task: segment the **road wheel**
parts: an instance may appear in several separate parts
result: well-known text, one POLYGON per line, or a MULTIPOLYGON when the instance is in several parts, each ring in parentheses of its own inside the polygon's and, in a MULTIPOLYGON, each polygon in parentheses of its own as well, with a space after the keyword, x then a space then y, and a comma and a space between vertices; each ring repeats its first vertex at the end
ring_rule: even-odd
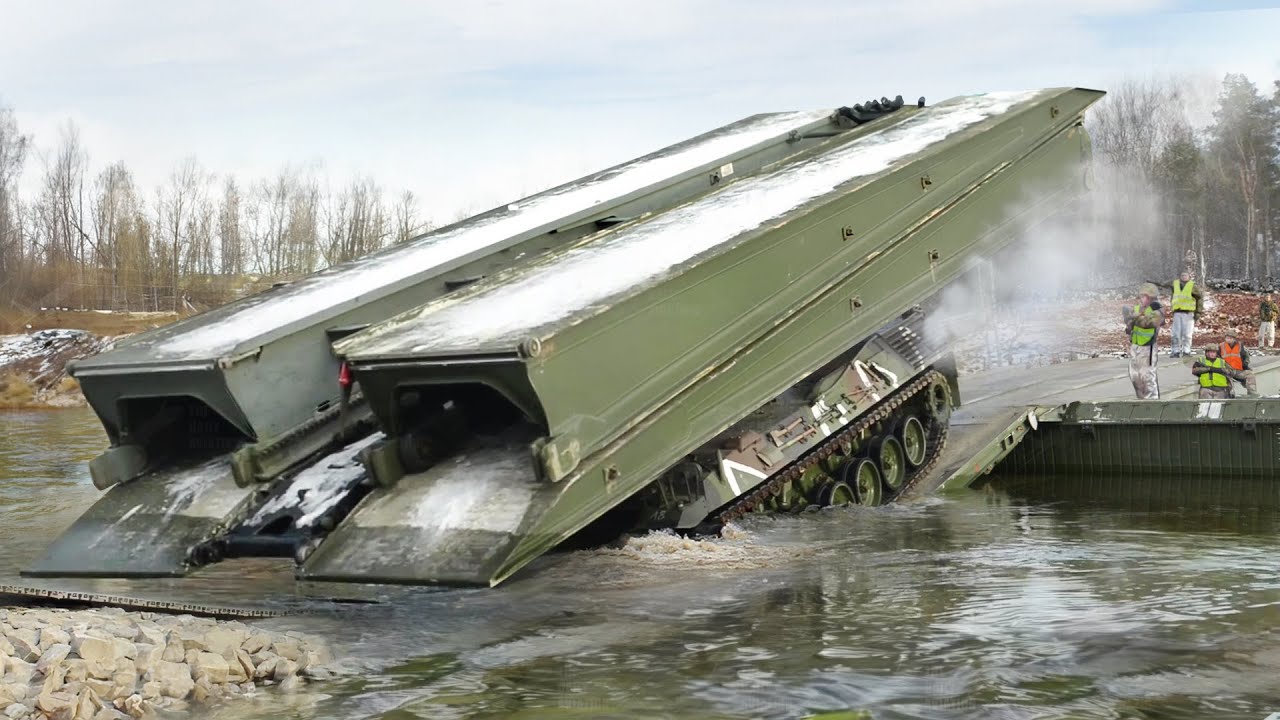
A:
POLYGON ((841 468, 839 481, 852 489, 857 502, 863 505, 872 506, 880 505, 883 500, 883 490, 880 472, 874 461, 868 458, 863 457, 853 459, 845 463, 841 468))
POLYGON ((910 415, 902 422, 897 434, 904 450, 905 459, 911 468, 918 468, 924 463, 927 456, 928 444, 925 427, 918 417, 910 415))
POLYGON ((875 440, 870 449, 870 457, 874 459, 881 474, 885 486, 892 493, 897 493, 902 487, 905 481, 907 466, 903 445, 896 437, 888 436, 875 440))

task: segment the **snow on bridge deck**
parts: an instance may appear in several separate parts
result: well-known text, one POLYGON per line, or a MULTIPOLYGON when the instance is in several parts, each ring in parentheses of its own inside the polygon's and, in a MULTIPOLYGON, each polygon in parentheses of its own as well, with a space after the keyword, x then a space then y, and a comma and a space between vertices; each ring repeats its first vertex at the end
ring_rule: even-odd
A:
POLYGON ((417 277, 441 265, 461 261, 517 237, 549 231, 566 217, 656 186, 673 177, 691 172, 818 122, 832 115, 830 109, 757 115, 574 183, 535 195, 496 211, 358 260, 340 265, 289 285, 210 311, 191 323, 180 323, 129 346, 156 359, 189 360, 216 358, 233 353, 237 347, 304 320, 337 314, 347 302, 372 300, 417 282, 417 277))
POLYGON ((339 351, 354 357, 464 351, 510 345, 568 318, 580 319, 663 281, 685 262, 726 250, 749 233, 817 199, 830 196, 851 181, 878 175, 930 149, 953 135, 1032 100, 1045 91, 994 93, 957 98, 937 105, 906 120, 872 132, 836 150, 789 165, 777 172, 744 178, 721 191, 567 251, 547 261, 457 295, 445 297, 338 344, 339 351))

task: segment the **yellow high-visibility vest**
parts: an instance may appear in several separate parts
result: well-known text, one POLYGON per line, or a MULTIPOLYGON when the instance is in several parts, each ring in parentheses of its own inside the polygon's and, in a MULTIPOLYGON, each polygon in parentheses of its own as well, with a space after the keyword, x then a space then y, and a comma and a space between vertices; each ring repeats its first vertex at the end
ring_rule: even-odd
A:
MULTIPOLYGON (((1201 374, 1199 377, 1200 386, 1206 388, 1225 388, 1229 386, 1229 379, 1223 372, 1207 372, 1201 374)), ((1213 361, 1206 358, 1200 363, 1214 369, 1222 369, 1226 366, 1224 361, 1221 357, 1213 361)))
POLYGON ((1184 287, 1179 280, 1173 280, 1172 310, 1175 312, 1194 312, 1196 309, 1195 299, 1192 293, 1194 282, 1188 282, 1184 287))
MULTIPOLYGON (((1156 335, 1156 328, 1143 328, 1136 325, 1132 328, 1131 340, 1133 344, 1140 345, 1145 345, 1151 343, 1156 335)), ((1144 312, 1140 306, 1136 305, 1133 308, 1135 321, 1143 316, 1144 312)), ((1151 312, 1149 309, 1145 312, 1151 312)))

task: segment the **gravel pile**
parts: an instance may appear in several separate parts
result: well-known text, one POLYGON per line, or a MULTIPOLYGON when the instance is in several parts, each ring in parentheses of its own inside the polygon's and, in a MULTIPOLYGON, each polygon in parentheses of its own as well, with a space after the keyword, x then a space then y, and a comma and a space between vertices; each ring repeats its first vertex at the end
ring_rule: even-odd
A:
POLYGON ((0 719, 114 720, 153 717, 156 710, 184 710, 194 703, 205 703, 256 692, 261 686, 275 686, 284 691, 293 691, 307 678, 329 678, 329 653, 319 641, 297 633, 274 633, 240 623, 149 613, 131 613, 116 609, 68 610, 0 608, 0 719))

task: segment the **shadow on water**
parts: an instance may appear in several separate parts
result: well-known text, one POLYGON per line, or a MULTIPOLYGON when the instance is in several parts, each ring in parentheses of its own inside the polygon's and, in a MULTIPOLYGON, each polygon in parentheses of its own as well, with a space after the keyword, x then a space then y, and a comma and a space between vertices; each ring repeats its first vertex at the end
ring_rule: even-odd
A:
MULTIPOLYGON (((334 643, 351 675, 289 695, 267 691, 213 709, 203 716, 218 718, 738 718, 800 718, 811 714, 865 708, 876 718, 1262 718, 1275 709, 1280 692, 1280 580, 1275 573, 1280 512, 1274 505, 1132 504, 1099 501, 1084 490, 1077 499, 982 492, 879 509, 842 508, 793 516, 751 519, 717 540, 697 541, 660 532, 632 539, 621 546, 544 558, 492 591, 342 586, 343 591, 386 601, 265 621, 273 627, 317 633, 334 643)), ((96 496, 82 464, 104 444, 91 416, 73 413, 0 414, 0 506, 14 522, 3 523, 0 571, 8 576, 29 561, 96 496)), ((232 600, 257 592, 286 597, 300 592, 284 564, 229 565, 166 584, 115 583, 116 589, 209 593, 232 600)))

